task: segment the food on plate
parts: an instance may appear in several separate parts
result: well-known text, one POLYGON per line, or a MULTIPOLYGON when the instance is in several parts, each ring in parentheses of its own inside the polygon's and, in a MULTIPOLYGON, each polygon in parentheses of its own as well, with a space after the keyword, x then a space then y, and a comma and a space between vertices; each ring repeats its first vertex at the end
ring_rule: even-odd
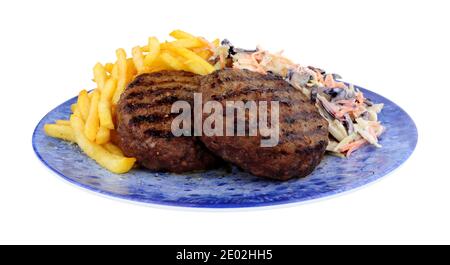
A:
POLYGON ((56 119, 55 124, 60 125, 65 125, 70 126, 70 121, 68 120, 57 120, 56 119))
POLYGON ((118 155, 110 152, 104 147, 93 142, 87 138, 84 132, 84 124, 81 117, 73 114, 70 119, 71 126, 73 130, 75 140, 79 147, 90 157, 96 161, 100 165, 114 173, 119 173, 117 174, 128 172, 133 166, 136 160, 135 158, 130 158, 118 155))
POLYGON ((276 53, 271 53, 259 47, 253 50, 247 50, 234 47, 226 38, 216 50, 213 59, 216 63, 216 68, 221 69, 228 66, 237 69, 244 69, 264 74, 272 73, 283 78, 310 98, 316 105, 323 117, 327 119, 329 126, 330 140, 327 149, 331 154, 348 157, 356 150, 366 144, 372 144, 378 147, 382 147, 378 143, 378 137, 383 133, 384 128, 378 120, 376 115, 383 109, 383 104, 376 104, 364 97, 363 93, 352 85, 348 85, 337 80, 342 78, 336 74, 327 73, 321 69, 309 66, 307 67, 296 64, 282 55, 282 52, 276 53))
POLYGON ((178 115, 171 112, 172 103, 181 100, 191 103, 193 99, 193 93, 199 91, 200 76, 192 73, 181 71, 162 71, 153 73, 138 75, 128 86, 118 103, 116 111, 117 119, 117 136, 113 139, 126 156, 136 157, 139 164, 151 170, 176 172, 176 173, 213 168, 219 164, 219 159, 203 146, 198 137, 175 137, 171 131, 172 120, 178 115))
POLYGON ((75 139, 72 128, 70 127, 70 123, 69 125, 63 124, 61 124, 57 122, 56 124, 45 124, 44 129, 45 133, 50 136, 56 138, 57 138, 71 142, 75 142, 75 139))
MULTIPOLYGON (((118 147, 111 144, 111 139, 116 135, 114 122, 117 105, 121 95, 129 83, 139 74, 156 72, 166 70, 182 70, 205 75, 215 70, 213 66, 209 64, 207 59, 212 56, 216 47, 221 43, 217 40, 211 42, 180 30, 176 30, 169 34, 176 40, 161 43, 156 37, 150 37, 147 44, 134 47, 131 52, 131 57, 127 57, 127 52, 123 48, 116 49, 116 61, 103 64, 97 62, 93 68, 95 87, 90 93, 83 89, 78 96, 77 103, 71 106, 71 113, 81 118, 84 137, 84 146, 94 146, 97 151, 100 147, 101 152, 84 152, 107 169, 122 173, 127 172, 110 166, 114 161, 108 164, 105 159, 115 158, 112 154, 124 157, 118 147), (102 154, 102 159, 98 159, 98 154, 102 154)), ((73 128, 69 121, 56 121, 56 123, 46 125, 44 130, 49 136, 68 141, 75 142, 73 128)), ((135 161, 126 158, 127 164, 135 161)), ((121 167, 130 170, 133 166, 121 167)))
POLYGON ((90 157, 103 167, 115 173, 125 173, 134 167, 135 162, 152 170, 166 171, 178 173, 213 168, 225 160, 255 175, 284 180, 296 176, 300 177, 309 174, 320 162, 325 152, 341 157, 349 157, 355 150, 369 144, 380 147, 379 138, 385 129, 377 118, 384 105, 374 103, 353 85, 342 82, 339 75, 326 72, 319 68, 297 64, 279 53, 272 53, 259 47, 249 50, 235 47, 227 39, 210 41, 180 30, 174 30, 169 35, 175 40, 161 41, 155 37, 150 37, 145 45, 133 46, 128 57, 125 49, 120 48, 116 50, 114 62, 96 63, 92 69, 94 85, 93 91, 81 90, 76 103, 72 105, 70 120, 58 120, 53 124, 46 124, 44 128, 46 134, 52 137, 75 143, 90 157), (176 115, 171 113, 171 104, 179 100, 185 100, 192 104, 194 92, 203 92, 203 100, 215 100, 223 104, 228 100, 278 101, 280 121, 279 144, 271 147, 260 147, 259 142, 266 136, 189 136, 175 137, 171 131, 171 122, 176 115))
MULTIPOLYGON (((98 108, 98 104, 100 96, 100 94, 99 90, 95 90, 92 94, 92 97, 90 101, 89 112, 88 110, 88 115, 85 121, 84 132, 85 136, 91 141, 95 141, 100 127, 99 121, 98 108)), ((78 107, 79 111, 81 112, 80 108, 78 107)))
MULTIPOLYGON (((90 98, 87 91, 85 90, 81 90, 78 96, 77 103, 76 107, 80 113, 82 118, 86 121, 88 118, 91 103, 90 102, 90 98)), ((72 112, 75 112, 75 110, 72 110, 72 112)))
MULTIPOLYGON (((259 133, 256 137, 248 136, 201 136, 202 140, 207 147, 222 158, 255 175, 276 179, 285 180, 295 176, 300 177, 307 175, 318 165, 324 155, 328 140, 328 124, 308 98, 280 77, 270 74, 262 74, 246 70, 230 69, 216 71, 216 72, 202 79, 203 101, 216 100, 225 105, 225 101, 248 100, 258 101, 279 101, 279 143, 273 147, 260 147, 260 140, 261 136, 259 133)), ((247 114, 245 118, 248 125, 249 118, 247 114)))
POLYGON ((106 83, 103 90, 102 90, 100 98, 98 104, 98 111, 100 126, 107 129, 112 130, 115 128, 113 121, 111 106, 112 105, 111 100, 117 84, 116 80, 112 78, 110 78, 106 83))

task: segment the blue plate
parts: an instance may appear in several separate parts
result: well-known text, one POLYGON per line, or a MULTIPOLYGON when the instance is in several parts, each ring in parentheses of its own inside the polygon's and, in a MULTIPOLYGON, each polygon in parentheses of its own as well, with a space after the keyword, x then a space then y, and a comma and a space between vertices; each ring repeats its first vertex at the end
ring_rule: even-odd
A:
POLYGON ((332 195, 359 187, 384 176, 402 164, 411 154, 416 146, 418 134, 415 124, 405 111, 389 100, 368 90, 362 89, 366 97, 377 103, 386 104, 379 117, 386 129, 380 140, 382 148, 367 146, 353 153, 349 159, 343 159, 327 155, 313 173, 303 179, 294 179, 284 182, 267 180, 250 175, 235 168, 231 170, 220 169, 197 173, 183 174, 160 173, 139 169, 135 169, 126 174, 120 175, 114 174, 102 168, 81 152, 76 145, 46 136, 43 129, 44 124, 51 123, 58 119, 68 119, 70 112, 70 105, 76 102, 76 98, 72 98, 54 109, 41 120, 34 131, 32 141, 34 150, 41 161, 48 167, 66 180, 91 190, 124 199, 148 203, 188 207, 225 208, 264 206, 304 201, 332 195))

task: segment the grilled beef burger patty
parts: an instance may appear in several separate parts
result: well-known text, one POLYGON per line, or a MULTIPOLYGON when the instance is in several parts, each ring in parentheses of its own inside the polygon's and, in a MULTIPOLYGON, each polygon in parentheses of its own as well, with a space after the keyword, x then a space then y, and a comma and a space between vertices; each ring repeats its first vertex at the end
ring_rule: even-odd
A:
MULTIPOLYGON (((281 78, 270 74, 265 75, 246 70, 224 69, 213 73, 201 79, 201 86, 204 102, 210 100, 218 100, 224 107, 226 101, 246 100, 263 101, 279 101, 279 124, 280 132, 278 145, 271 147, 260 147, 261 136, 233 136, 201 136, 202 142, 213 152, 220 157, 257 176, 282 180, 286 180, 293 177, 302 177, 308 175, 320 162, 323 157, 328 141, 328 123, 319 113, 316 108, 303 93, 297 90, 281 78)), ((248 115, 246 115, 246 124, 248 124, 248 115)), ((208 115, 204 115, 202 119, 206 119, 208 115)), ((224 129, 226 125, 224 116, 224 129)))
POLYGON ((122 150, 126 156, 136 157, 139 164, 152 170, 165 171, 178 173, 212 168, 219 164, 219 159, 206 149, 197 137, 175 137, 171 131, 171 123, 177 114, 171 114, 171 105, 178 100, 183 100, 193 103, 193 93, 199 91, 199 76, 188 72, 180 71, 161 71, 137 76, 128 86, 122 95, 117 106, 117 133, 113 139, 122 150))

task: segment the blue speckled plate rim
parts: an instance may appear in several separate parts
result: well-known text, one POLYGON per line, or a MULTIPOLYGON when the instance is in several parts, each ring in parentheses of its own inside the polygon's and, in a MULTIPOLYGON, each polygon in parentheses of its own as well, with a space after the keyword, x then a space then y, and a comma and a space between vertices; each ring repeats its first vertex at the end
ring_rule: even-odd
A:
POLYGON ((123 199, 127 201, 134 201, 146 204, 153 204, 178 207, 205 208, 239 208, 260 207, 303 202, 321 198, 327 197, 355 189, 365 185, 383 177, 399 167, 401 165, 409 158, 416 148, 418 140, 418 130, 413 120, 406 111, 397 104, 390 100, 374 92, 356 85, 354 86, 364 91, 368 91, 383 99, 391 104, 395 105, 411 122, 413 126, 410 130, 414 133, 414 144, 409 152, 405 152, 404 157, 395 164, 381 172, 361 180, 354 182, 350 185, 327 192, 317 194, 297 199, 297 198, 285 200, 255 203, 243 203, 235 204, 231 203, 227 204, 201 205, 193 203, 189 203, 169 202, 153 200, 148 200, 137 198, 131 198, 127 196, 110 192, 80 183, 66 176, 61 172, 47 163, 42 157, 38 151, 36 145, 35 137, 38 129, 46 118, 47 116, 70 100, 74 100, 77 96, 65 101, 46 114, 38 123, 33 132, 32 139, 32 143, 33 149, 36 155, 43 164, 67 181, 88 190, 108 196, 123 199))

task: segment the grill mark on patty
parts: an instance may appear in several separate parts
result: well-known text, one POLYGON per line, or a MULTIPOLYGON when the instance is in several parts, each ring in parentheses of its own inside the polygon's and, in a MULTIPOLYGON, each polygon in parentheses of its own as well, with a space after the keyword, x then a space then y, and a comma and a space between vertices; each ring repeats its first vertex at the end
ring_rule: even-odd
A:
POLYGON ((171 94, 179 92, 196 92, 195 87, 193 84, 191 88, 190 88, 185 84, 174 83, 174 85, 165 87, 155 86, 150 90, 145 88, 141 90, 133 91, 129 91, 127 95, 126 93, 125 99, 127 100, 131 100, 136 98, 141 100, 149 96, 156 96, 167 93, 167 94, 171 94))
POLYGON ((158 113, 160 114, 154 114, 140 115, 132 117, 129 121, 129 125, 132 126, 141 125, 139 124, 147 123, 151 123, 165 121, 169 120, 178 115, 177 113, 164 114, 158 113))
POLYGON ((193 81, 188 79, 184 80, 177 80, 173 79, 157 81, 153 80, 148 80, 144 79, 142 80, 136 80, 131 83, 129 83, 127 88, 130 89, 142 86, 142 87, 157 86, 167 85, 173 83, 183 83, 189 85, 196 85, 197 83, 193 81))
POLYGON ((219 100, 217 101, 225 100, 232 97, 243 96, 245 96, 251 93, 272 93, 276 91, 282 91, 286 89, 284 88, 280 88, 268 86, 260 87, 256 87, 252 85, 253 86, 246 86, 239 90, 230 90, 225 92, 225 93, 213 95, 210 97, 214 100, 219 100))
POLYGON ((255 80, 243 81, 237 81, 227 82, 220 85, 217 81, 202 83, 207 85, 211 91, 218 93, 222 93, 225 91, 236 90, 240 90, 245 87, 250 85, 254 87, 269 87, 278 88, 284 91, 291 91, 295 89, 294 87, 290 86, 286 86, 285 81, 283 80, 267 80, 253 79, 255 80), (224 84, 226 84, 226 88, 224 88, 224 84), (216 86, 220 86, 217 89, 216 86))
POLYGON ((162 138, 168 138, 168 139, 176 137, 172 134, 172 132, 171 131, 167 131, 154 129, 148 129, 144 131, 144 134, 149 137, 162 138))
POLYGON ((156 106, 161 106, 171 104, 179 100, 189 100, 186 98, 181 98, 177 96, 170 95, 154 101, 150 103, 141 103, 131 102, 127 103, 124 107, 124 111, 128 113, 130 113, 140 109, 146 108, 150 108, 156 106))
POLYGON ((187 72, 183 71, 179 71, 175 73, 171 71, 162 71, 160 72, 148 73, 137 76, 128 86, 128 88, 142 85, 145 86, 151 86, 156 84, 165 83, 175 82, 190 83, 194 83, 198 80, 194 77, 197 75, 187 72))

